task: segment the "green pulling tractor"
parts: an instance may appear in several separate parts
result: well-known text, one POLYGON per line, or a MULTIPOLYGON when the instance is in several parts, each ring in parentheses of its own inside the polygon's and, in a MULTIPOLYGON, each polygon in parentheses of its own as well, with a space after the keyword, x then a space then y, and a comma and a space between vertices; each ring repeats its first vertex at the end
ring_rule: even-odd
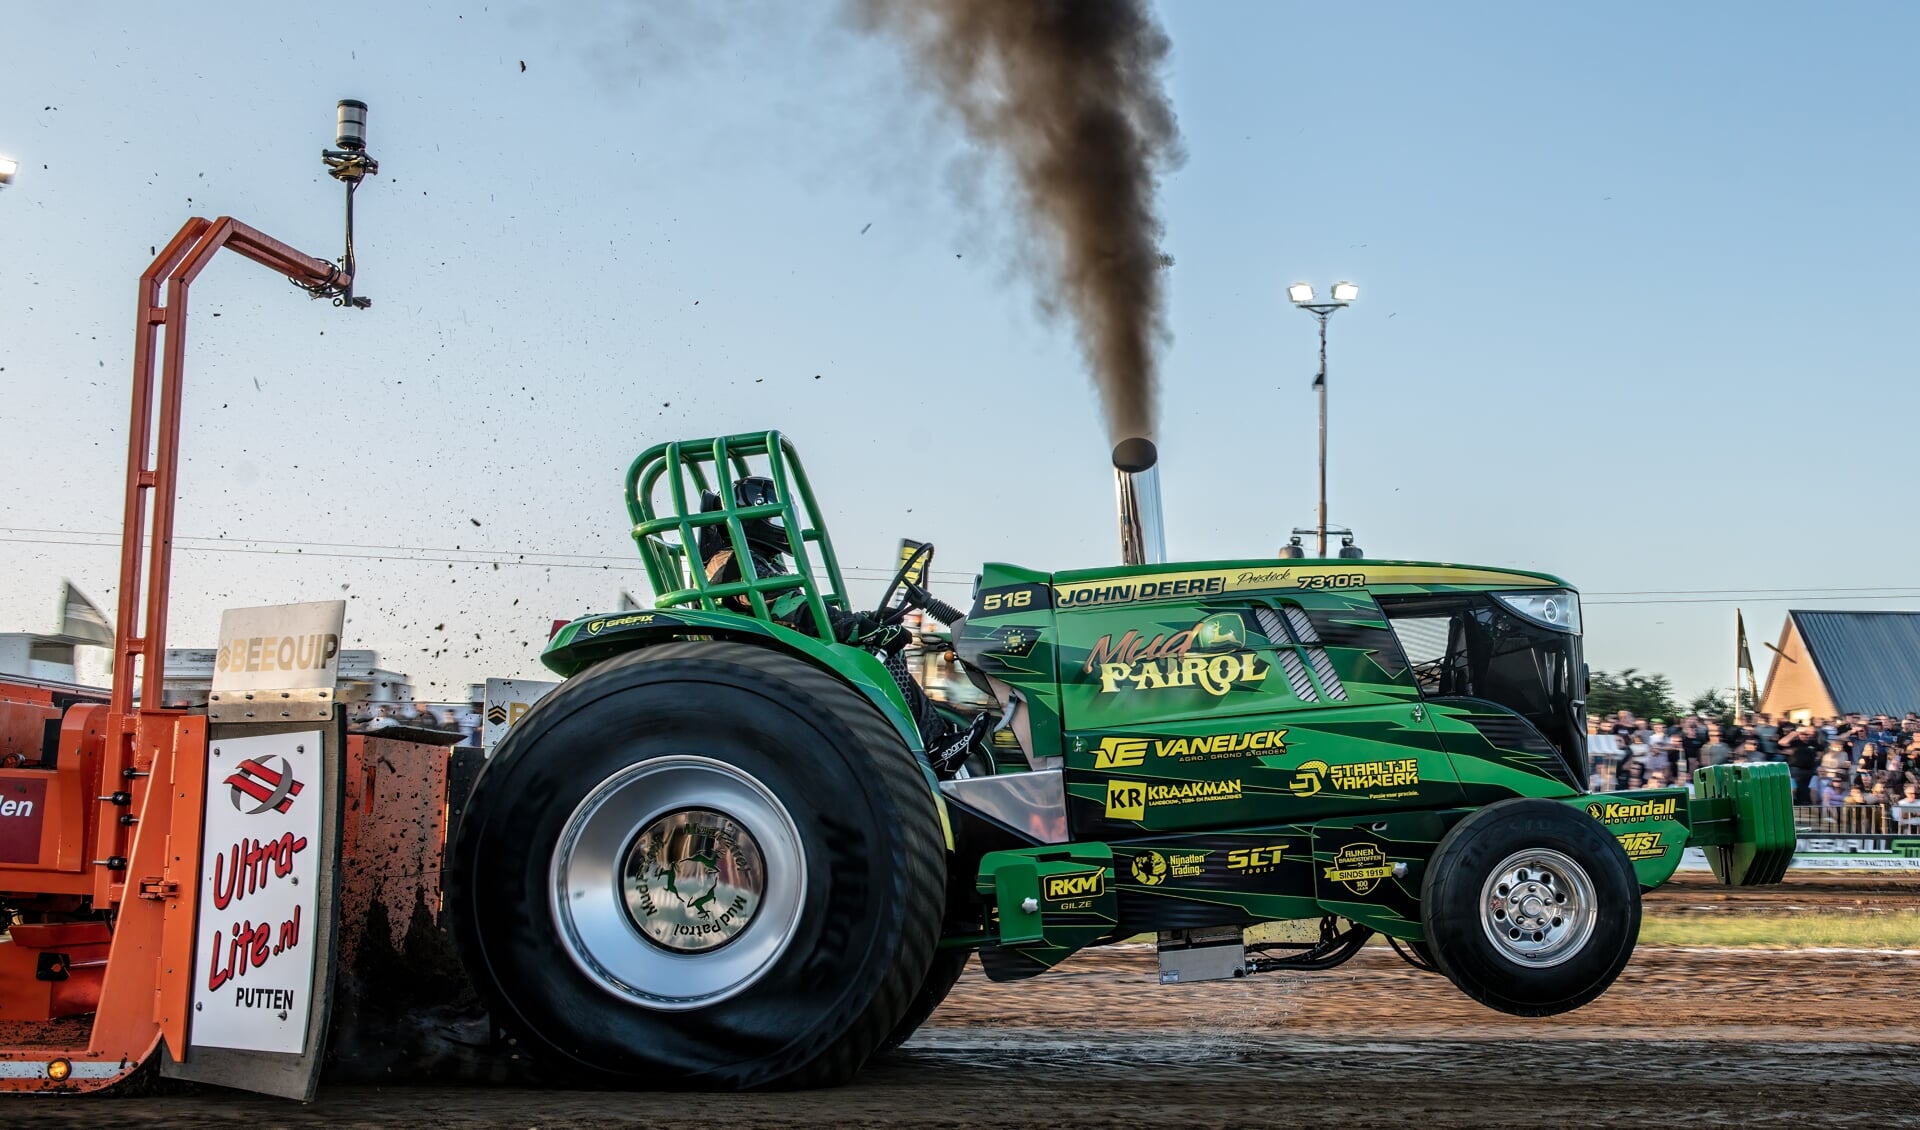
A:
POLYGON ((1375 935, 1493 1009, 1533 1017, 1573 1010, 1603 993, 1631 957, 1643 893, 1671 877, 1688 845, 1700 847, 1724 884, 1779 882, 1795 844, 1784 767, 1736 765, 1702 770, 1693 788, 1587 793, 1579 600, 1568 585, 1544 574, 1443 564, 1363 560, 1267 560, 1131 566, 1057 573, 986 564, 964 616, 917 585, 925 552, 908 563, 848 644, 849 601, 829 535, 792 444, 771 432, 659 445, 628 472, 627 502, 657 608, 586 617, 557 632, 543 660, 568 680, 519 721, 485 766, 453 841, 447 893, 462 958, 497 1020, 540 1059, 599 1082, 640 1087, 799 1087, 841 1083, 928 1018, 974 953, 995 982, 1040 975, 1084 947, 1154 937, 1163 984, 1333 967, 1375 935), (929 758, 906 668, 869 633, 918 609, 946 622, 965 675, 995 699, 994 730, 960 761, 929 758), (1249 928, 1290 919, 1308 922, 1295 941, 1249 941, 1249 928), (749 542, 777 530, 779 553, 749 542))

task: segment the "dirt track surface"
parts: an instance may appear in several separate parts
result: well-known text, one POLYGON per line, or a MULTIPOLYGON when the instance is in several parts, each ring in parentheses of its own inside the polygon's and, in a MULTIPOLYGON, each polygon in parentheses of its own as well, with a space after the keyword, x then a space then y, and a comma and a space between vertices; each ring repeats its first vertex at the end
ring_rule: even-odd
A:
MULTIPOLYGON (((1920 952, 1643 948, 1609 994, 1573 1015, 1544 1021, 1505 1017, 1466 1000, 1440 977, 1412 970, 1384 948, 1371 948, 1333 972, 1160 987, 1150 948, 1096 950, 1039 979, 995 986, 972 967, 933 1021, 899 1054, 871 1066, 854 1085, 834 1091, 746 1096, 334 1087, 309 1107, 215 1091, 126 1099, 18 1099, 0 1102, 0 1120, 10 1126, 58 1123, 163 1127, 394 1126, 687 1126, 692 1127, 933 1125, 1234 1127, 1272 1124, 1447 1127, 1575 1125, 1660 1126, 1919 1125, 1920 952)), ((1915 885, 1884 891, 1843 883, 1713 899, 1724 892, 1686 885, 1656 896, 1697 913, 1781 913, 1785 903, 1821 914, 1915 904, 1915 885)))

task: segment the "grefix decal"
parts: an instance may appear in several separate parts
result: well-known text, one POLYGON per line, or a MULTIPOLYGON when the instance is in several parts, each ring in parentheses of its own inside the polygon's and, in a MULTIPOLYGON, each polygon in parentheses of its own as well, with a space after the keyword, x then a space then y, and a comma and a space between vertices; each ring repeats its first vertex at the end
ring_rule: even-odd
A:
POLYGON ((590 636, 599 635, 602 631, 648 624, 655 620, 655 614, 646 613, 644 614, 627 615, 591 621, 586 628, 586 634, 590 636))
POLYGON ((1219 698, 1238 685, 1263 682, 1271 669, 1246 647, 1247 632, 1239 614, 1223 613, 1206 618, 1186 630, 1143 638, 1137 630, 1129 629, 1116 641, 1110 633, 1096 641, 1082 667, 1083 673, 1098 673, 1101 694, 1128 690, 1141 691, 1193 687, 1219 698))

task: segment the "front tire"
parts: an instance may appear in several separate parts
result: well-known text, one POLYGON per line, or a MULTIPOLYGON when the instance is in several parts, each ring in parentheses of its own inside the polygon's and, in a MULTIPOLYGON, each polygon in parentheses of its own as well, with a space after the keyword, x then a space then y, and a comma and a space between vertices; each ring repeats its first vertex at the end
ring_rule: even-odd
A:
POLYGON ((545 1059, 599 1082, 651 1087, 735 1088, 832 1086, 850 1079, 901 1019, 929 970, 943 910, 945 859, 934 802, 912 754, 876 709, 835 677, 795 657, 738 642, 667 643, 605 660, 542 700, 505 738, 482 773, 452 843, 447 895, 462 960, 495 1017, 545 1059))
POLYGON ((1432 858, 1423 881, 1422 899, 1425 931, 1435 965, 1466 994, 1500 1011, 1523 1016, 1555 1015, 1587 1004, 1610 986, 1631 957, 1639 932, 1641 911, 1639 882, 1623 849, 1601 824, 1574 807, 1548 800, 1527 798, 1503 801, 1473 813, 1448 832, 1432 858))

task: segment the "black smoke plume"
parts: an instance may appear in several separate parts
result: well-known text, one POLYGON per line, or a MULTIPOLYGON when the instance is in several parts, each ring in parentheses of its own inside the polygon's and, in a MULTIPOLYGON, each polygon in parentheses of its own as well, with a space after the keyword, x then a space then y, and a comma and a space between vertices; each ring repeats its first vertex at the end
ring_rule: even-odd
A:
POLYGON ((1081 344, 1101 393, 1112 440, 1151 436, 1155 419, 1156 353, 1167 337, 1156 194, 1159 176, 1181 160, 1178 127, 1159 74, 1171 47, 1142 0, 852 0, 859 25, 893 34, 911 48, 923 76, 956 111, 974 142, 1005 154, 1014 169, 1025 209, 1024 228, 1045 268, 1042 301, 1064 303, 1076 321, 1081 344))

